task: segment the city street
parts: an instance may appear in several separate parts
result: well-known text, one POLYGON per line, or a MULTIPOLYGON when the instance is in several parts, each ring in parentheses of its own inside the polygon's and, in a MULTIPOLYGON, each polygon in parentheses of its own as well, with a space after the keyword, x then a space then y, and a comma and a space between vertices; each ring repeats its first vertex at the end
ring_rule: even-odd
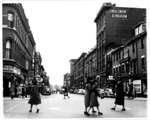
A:
MULTIPOLYGON (((15 98, 12 100, 9 98, 4 98, 4 117, 9 118, 86 118, 88 117, 83 114, 84 110, 84 96, 82 95, 69 94, 70 98, 68 99, 69 98, 64 99, 63 94, 52 94, 54 95, 46 96, 42 96, 42 103, 40 106, 40 111, 39 113, 35 113, 36 110, 34 108, 32 113, 27 112, 29 111, 30 104, 29 106, 28 101, 29 98, 21 99, 23 98, 15 98)), ((126 111, 120 111, 121 108, 119 106, 116 111, 113 111, 109 109, 114 106, 114 98, 105 98, 103 99, 99 99, 100 107, 101 112, 103 112, 103 115, 101 116, 97 116, 97 114, 93 114, 88 118, 115 118, 124 117, 129 118, 138 117, 142 118, 147 116, 147 102, 146 98, 137 98, 133 100, 130 100, 126 99, 125 101, 126 107, 126 111)))

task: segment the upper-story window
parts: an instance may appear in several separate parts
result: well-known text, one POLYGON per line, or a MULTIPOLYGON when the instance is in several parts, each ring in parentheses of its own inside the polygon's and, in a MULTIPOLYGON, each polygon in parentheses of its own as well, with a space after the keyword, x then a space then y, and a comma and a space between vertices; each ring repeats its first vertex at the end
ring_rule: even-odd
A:
POLYGON ((10 40, 7 40, 6 43, 6 49, 5 58, 9 58, 7 59, 11 58, 11 44, 10 40))
POLYGON ((141 66, 143 71, 147 70, 146 69, 146 66, 145 57, 142 57, 141 60, 141 66))
POLYGON ((12 12, 8 12, 8 27, 13 28, 14 26, 14 14, 12 12))
POLYGON ((144 49, 144 39, 142 37, 141 42, 141 49, 144 49))
POLYGON ((143 23, 141 24, 135 28, 135 35, 141 34, 142 33, 146 31, 146 25, 147 24, 143 23))
POLYGON ((132 51, 134 54, 135 50, 135 46, 133 42, 132 47, 132 51))

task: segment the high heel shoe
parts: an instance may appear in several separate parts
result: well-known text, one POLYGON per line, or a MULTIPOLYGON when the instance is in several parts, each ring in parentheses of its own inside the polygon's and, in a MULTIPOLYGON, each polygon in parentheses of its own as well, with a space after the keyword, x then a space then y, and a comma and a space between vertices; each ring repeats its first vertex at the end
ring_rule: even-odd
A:
POLYGON ((103 113, 102 112, 98 112, 98 115, 103 115, 103 113))
POLYGON ((29 111, 30 112, 32 112, 31 108, 29 111))
POLYGON ((39 113, 39 109, 37 109, 36 113, 39 113))
POLYGON ((84 112, 84 115, 90 116, 91 115, 87 112, 84 112))

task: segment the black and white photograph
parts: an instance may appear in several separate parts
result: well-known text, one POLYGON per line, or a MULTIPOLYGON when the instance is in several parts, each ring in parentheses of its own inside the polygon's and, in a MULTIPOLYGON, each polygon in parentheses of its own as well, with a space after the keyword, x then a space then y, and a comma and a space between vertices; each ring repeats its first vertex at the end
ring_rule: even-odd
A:
POLYGON ((100 119, 104 118, 123 119, 129 118, 145 120, 149 118, 149 98, 148 65, 149 58, 148 47, 149 43, 148 38, 149 3, 148 0, 144 0, 140 1, 136 0, 2 0, 1 5, 2 30, 1 51, 1 60, 2 64, 1 69, 1 90, 2 115, 3 119, 69 119, 73 118, 78 119, 100 119))

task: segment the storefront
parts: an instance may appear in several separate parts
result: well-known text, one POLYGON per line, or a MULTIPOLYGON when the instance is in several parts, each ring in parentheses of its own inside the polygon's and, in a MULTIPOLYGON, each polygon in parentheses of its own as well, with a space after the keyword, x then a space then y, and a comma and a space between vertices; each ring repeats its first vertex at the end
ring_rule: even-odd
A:
POLYGON ((3 68, 3 96, 10 96, 10 88, 13 86, 11 85, 15 86, 15 96, 17 93, 17 87, 21 82, 24 78, 22 74, 21 75, 21 70, 18 68, 14 66, 10 65, 4 65, 3 68))

